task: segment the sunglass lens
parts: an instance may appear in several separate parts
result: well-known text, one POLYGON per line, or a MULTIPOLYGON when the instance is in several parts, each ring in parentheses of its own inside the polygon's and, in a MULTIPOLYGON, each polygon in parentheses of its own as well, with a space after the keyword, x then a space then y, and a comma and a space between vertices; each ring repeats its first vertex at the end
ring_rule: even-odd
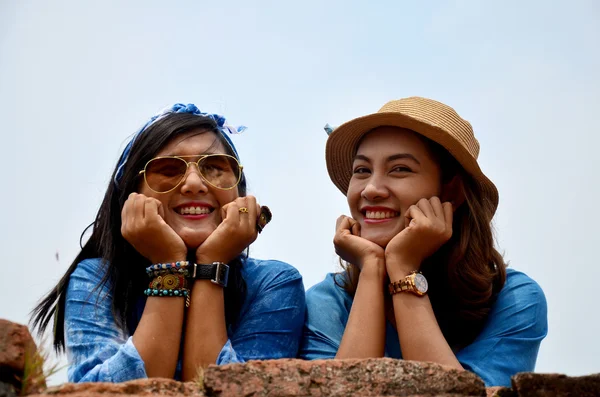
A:
POLYGON ((150 161, 147 165, 145 171, 145 176, 148 186, 155 191, 160 192, 166 192, 174 188, 179 183, 186 173, 187 168, 187 164, 184 160, 175 158, 157 158, 150 161))
POLYGON ((240 178, 241 171, 238 163, 235 158, 227 155, 210 155, 200 160, 199 169, 203 176, 209 183, 218 188, 225 189, 229 189, 237 185, 240 178))

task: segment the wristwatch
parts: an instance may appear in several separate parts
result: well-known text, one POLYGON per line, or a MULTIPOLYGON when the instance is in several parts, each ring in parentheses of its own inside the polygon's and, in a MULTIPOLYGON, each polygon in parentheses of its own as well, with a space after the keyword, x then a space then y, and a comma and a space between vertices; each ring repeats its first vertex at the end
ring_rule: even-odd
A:
POLYGON ((229 267, 226 263, 220 262, 214 262, 211 264, 196 264, 195 262, 189 272, 191 279, 196 280, 209 280, 215 284, 225 287, 227 286, 229 273, 229 267))
POLYGON ((407 276, 403 279, 389 284, 389 291, 391 295, 406 291, 410 292, 418 296, 423 296, 427 293, 428 289, 428 283, 424 275, 419 272, 413 271, 407 276))

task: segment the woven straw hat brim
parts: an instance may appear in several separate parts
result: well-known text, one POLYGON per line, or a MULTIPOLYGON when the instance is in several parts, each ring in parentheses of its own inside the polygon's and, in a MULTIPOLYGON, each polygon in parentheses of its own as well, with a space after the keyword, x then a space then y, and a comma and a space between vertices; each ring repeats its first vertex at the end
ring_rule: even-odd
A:
POLYGON ((330 135, 326 144, 326 161, 329 174, 331 179, 341 192, 346 195, 351 177, 354 152, 360 139, 368 132, 378 127, 389 126, 403 128, 414 131, 443 146, 462 166, 475 180, 482 192, 482 197, 493 214, 497 209, 499 198, 497 188, 482 172, 474 156, 453 136, 443 128, 398 112, 379 112, 351 120, 337 127, 330 135))

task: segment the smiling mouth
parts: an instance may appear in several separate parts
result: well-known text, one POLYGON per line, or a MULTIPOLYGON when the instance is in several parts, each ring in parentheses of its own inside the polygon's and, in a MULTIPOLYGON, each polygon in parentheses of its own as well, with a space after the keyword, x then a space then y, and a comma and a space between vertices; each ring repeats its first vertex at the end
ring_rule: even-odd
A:
POLYGON ((377 220, 390 219, 395 217, 399 217, 400 213, 395 211, 365 211, 364 213, 365 219, 372 220, 377 220))
POLYGON ((176 212, 181 215, 201 215, 210 214, 214 209, 215 208, 203 207, 195 207, 191 206, 193 207, 179 207, 175 209, 176 212))

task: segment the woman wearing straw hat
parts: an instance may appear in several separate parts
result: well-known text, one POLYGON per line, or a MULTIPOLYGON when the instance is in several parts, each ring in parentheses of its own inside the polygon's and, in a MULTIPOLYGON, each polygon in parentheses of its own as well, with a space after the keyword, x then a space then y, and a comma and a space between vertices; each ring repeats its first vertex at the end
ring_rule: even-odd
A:
POLYGON ((342 216, 338 219, 334 243, 337 253, 345 263, 345 272, 330 275, 307 292, 307 315, 301 352, 303 358, 363 358, 384 356, 437 363, 478 373, 488 385, 510 385, 510 377, 517 372, 533 371, 540 343, 547 333, 547 309, 544 295, 539 285, 523 273, 507 268, 502 257, 495 248, 491 222, 498 204, 498 190, 481 170, 477 162, 479 147, 470 124, 448 106, 425 98, 412 97, 388 102, 379 112, 349 121, 331 132, 326 145, 326 158, 329 175, 336 186, 347 196, 351 217, 342 216))
POLYGON ((193 104, 176 104, 151 118, 130 141, 121 156, 92 227, 92 235, 58 284, 34 310, 33 322, 42 333, 54 316, 54 345, 57 350, 67 350, 69 361, 68 377, 71 382, 119 382, 137 378, 158 377, 194 380, 199 369, 212 363, 225 364, 254 359, 271 359, 296 356, 302 331, 305 309, 302 279, 298 271, 288 264, 273 260, 259 260, 247 256, 247 249, 270 220, 270 212, 257 204, 256 198, 246 194, 246 181, 237 151, 229 135, 244 129, 229 126, 221 115, 203 113, 193 104))

